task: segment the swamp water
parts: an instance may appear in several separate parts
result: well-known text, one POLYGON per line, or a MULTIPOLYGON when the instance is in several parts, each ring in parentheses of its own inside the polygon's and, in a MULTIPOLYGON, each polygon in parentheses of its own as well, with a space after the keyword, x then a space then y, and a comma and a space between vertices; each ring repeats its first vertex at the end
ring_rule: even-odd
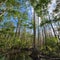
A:
POLYGON ((1 60, 50 60, 48 59, 44 59, 42 58, 38 59, 34 59, 29 56, 30 53, 26 52, 20 52, 22 53, 13 54, 9 54, 6 56, 2 56, 0 59, 1 60))

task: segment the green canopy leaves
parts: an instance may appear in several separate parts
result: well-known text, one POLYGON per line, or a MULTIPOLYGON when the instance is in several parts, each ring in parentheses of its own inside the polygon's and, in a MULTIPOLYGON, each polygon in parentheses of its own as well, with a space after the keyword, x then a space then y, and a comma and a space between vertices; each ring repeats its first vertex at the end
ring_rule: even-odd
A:
POLYGON ((41 15, 43 10, 47 8, 48 4, 50 1, 51 0, 30 0, 33 7, 36 12, 37 12, 38 16, 40 16, 41 15))

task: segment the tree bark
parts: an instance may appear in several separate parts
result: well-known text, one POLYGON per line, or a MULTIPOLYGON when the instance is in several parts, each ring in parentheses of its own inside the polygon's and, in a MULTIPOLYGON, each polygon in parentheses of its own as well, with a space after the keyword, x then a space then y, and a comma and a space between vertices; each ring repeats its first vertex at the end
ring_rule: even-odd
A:
MULTIPOLYGON (((55 37, 57 37, 55 33, 55 31, 52 23, 51 22, 51 26, 55 37)), ((49 18, 50 22, 51 20, 50 19, 50 15, 49 18)))
POLYGON ((40 43, 39 38, 40 34, 39 33, 39 16, 38 19, 38 47, 39 45, 39 41, 40 43))
POLYGON ((35 16, 35 11, 34 13, 34 21, 33 28, 34 26, 33 31, 34 36, 33 43, 33 48, 37 47, 35 46, 36 34, 36 27, 35 16))

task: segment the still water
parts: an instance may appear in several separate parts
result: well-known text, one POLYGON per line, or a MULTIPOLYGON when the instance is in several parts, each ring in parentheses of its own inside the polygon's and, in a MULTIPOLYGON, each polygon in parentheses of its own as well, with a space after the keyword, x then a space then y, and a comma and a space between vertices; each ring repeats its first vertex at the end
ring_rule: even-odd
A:
MULTIPOLYGON (((0 59, 1 60, 34 60, 32 58, 27 55, 19 55, 21 56, 17 56, 5 57, 5 56, 0 59)), ((41 58, 41 59, 38 60, 48 60, 50 59, 46 59, 41 58)))
MULTIPOLYGON (((20 52, 22 53, 13 54, 9 54, 6 56, 2 56, 4 57, 0 58, 0 60, 34 60, 28 55, 31 53, 25 52, 20 52)), ((46 59, 41 59, 43 58, 39 59, 40 60, 46 60, 46 59)), ((48 58, 47 60, 50 60, 48 58)), ((38 60, 38 59, 37 58, 37 60, 38 60)))

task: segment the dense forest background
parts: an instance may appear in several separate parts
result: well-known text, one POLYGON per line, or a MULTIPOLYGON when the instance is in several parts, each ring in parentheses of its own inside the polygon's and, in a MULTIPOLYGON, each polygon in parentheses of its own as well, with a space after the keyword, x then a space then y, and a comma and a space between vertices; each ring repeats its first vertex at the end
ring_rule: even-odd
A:
MULTIPOLYGON (((47 56, 60 58, 60 0, 0 0, 0 60, 23 60, 25 59, 23 59, 25 55, 26 55, 26 56, 27 56, 25 60, 30 60, 28 58, 28 56, 26 54, 27 54, 27 52, 25 50, 31 49, 35 51, 36 49, 42 52, 41 54, 43 55, 47 55, 47 56), (22 50, 23 50, 25 51, 21 51, 22 50)), ((28 53, 29 56, 31 53, 32 52, 28 52, 28 53)))

